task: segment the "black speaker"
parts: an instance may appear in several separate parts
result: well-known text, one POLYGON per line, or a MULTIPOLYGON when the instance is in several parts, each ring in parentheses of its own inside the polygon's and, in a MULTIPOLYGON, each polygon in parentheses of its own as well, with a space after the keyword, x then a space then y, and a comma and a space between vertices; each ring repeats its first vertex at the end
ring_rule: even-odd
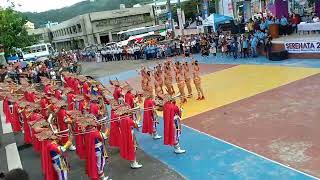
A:
POLYGON ((269 60, 274 61, 280 61, 288 59, 288 52, 285 50, 281 51, 274 51, 269 53, 269 60))

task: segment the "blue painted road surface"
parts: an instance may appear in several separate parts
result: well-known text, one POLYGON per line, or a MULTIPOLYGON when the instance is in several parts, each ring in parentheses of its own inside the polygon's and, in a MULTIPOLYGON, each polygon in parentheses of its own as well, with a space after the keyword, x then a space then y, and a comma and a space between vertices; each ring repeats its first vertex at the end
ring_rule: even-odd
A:
MULTIPOLYGON (((154 140, 148 135, 136 131, 139 147, 146 153, 158 159, 188 179, 193 180, 307 180, 316 179, 273 162, 216 139, 207 135, 203 134, 188 127, 184 126, 183 128, 181 140, 181 147, 187 150, 187 153, 178 155, 173 152, 173 148, 168 146, 163 146, 163 139, 158 140, 154 140)), ((160 135, 163 135, 163 126, 161 123, 158 127, 158 131, 160 135)))

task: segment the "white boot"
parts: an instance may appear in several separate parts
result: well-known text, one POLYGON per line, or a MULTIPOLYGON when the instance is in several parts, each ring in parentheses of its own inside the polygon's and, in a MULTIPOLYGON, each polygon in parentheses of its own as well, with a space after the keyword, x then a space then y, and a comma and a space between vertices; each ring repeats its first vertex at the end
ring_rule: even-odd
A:
POLYGON ((77 148, 73 145, 71 145, 69 149, 71 151, 75 151, 76 149, 77 148))
POLYGON ((156 132, 153 136, 153 139, 156 140, 163 138, 161 137, 163 136, 159 136, 156 132))
POLYGON ((179 145, 176 145, 175 147, 175 151, 173 151, 177 154, 182 154, 186 152, 186 150, 181 149, 179 145))
POLYGON ((106 177, 103 178, 103 180, 111 180, 113 179, 109 179, 107 175, 106 177))
POLYGON ((142 167, 142 166, 140 163, 139 165, 137 161, 135 161, 131 163, 131 168, 134 169, 138 169, 142 167))
POLYGON ((103 173, 100 177, 100 180, 113 180, 108 178, 110 177, 104 175, 103 173))

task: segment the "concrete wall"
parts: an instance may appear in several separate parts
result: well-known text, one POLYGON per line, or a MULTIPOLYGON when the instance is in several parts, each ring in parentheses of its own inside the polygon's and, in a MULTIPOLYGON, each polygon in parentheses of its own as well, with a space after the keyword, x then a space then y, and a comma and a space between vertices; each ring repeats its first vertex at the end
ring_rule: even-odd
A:
POLYGON ((28 34, 31 35, 37 36, 36 37, 39 43, 50 43, 52 41, 50 33, 50 30, 47 28, 40 28, 36 29, 32 29, 28 30, 28 34))

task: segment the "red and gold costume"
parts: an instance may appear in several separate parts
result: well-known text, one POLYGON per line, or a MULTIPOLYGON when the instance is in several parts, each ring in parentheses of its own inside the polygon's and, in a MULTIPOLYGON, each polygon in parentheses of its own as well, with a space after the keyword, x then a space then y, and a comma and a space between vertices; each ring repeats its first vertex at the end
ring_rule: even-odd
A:
POLYGON ((153 101, 152 96, 148 96, 150 97, 146 97, 144 103, 143 124, 142 129, 142 133, 146 133, 152 135, 154 139, 158 139, 162 138, 157 134, 157 125, 159 124, 158 119, 155 108, 156 104, 154 100, 153 101))
POLYGON ((116 120, 118 119, 116 118, 120 117, 116 114, 115 109, 118 104, 119 103, 114 102, 113 104, 111 101, 111 109, 112 107, 111 114, 110 131, 109 144, 110 146, 115 147, 120 147, 121 136, 120 131, 120 122, 116 120))
POLYGON ((175 100, 171 97, 167 97, 163 106, 163 110, 164 128, 164 143, 165 145, 174 146, 175 150, 175 153, 180 154, 185 152, 185 150, 180 149, 179 140, 181 132, 181 123, 180 125, 181 112, 180 108, 176 105, 175 100))

